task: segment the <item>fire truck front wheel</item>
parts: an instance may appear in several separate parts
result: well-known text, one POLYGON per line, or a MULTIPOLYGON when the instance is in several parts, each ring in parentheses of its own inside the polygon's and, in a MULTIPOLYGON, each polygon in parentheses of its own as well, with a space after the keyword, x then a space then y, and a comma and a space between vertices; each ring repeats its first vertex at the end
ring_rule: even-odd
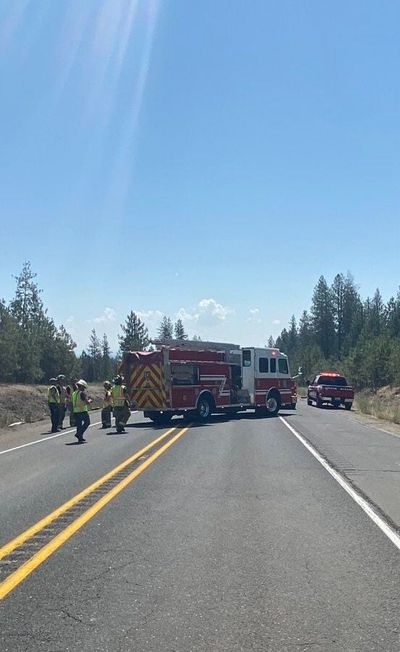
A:
POLYGON ((267 398, 266 405, 267 416, 275 416, 278 414, 280 407, 280 398, 278 393, 274 391, 269 394, 267 398))
POLYGON ((196 416, 197 420, 204 423, 208 421, 211 416, 213 409, 213 402, 212 395, 204 394, 199 397, 197 404, 196 416))

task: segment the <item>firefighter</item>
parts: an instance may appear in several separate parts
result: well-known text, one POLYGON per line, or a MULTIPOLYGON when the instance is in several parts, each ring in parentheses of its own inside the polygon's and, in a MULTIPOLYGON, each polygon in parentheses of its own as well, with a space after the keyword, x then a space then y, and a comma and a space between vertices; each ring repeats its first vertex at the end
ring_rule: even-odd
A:
POLYGON ((83 436, 84 433, 90 425, 90 418, 88 413, 88 409, 91 401, 87 394, 87 382, 81 379, 76 384, 77 388, 72 395, 73 411, 77 430, 75 436, 80 444, 86 441, 83 436))
POLYGON ((57 385, 57 389, 59 393, 60 398, 59 409, 59 417, 58 428, 63 430, 63 422, 65 417, 66 409, 67 391, 66 393, 65 379, 66 381, 65 375, 60 374, 57 378, 58 383, 57 385))
POLYGON ((60 399, 56 384, 57 384, 57 378, 50 378, 50 385, 48 389, 48 402, 51 420, 52 427, 51 432, 54 433, 58 431, 59 415, 59 405, 60 399))
POLYGON ((111 428, 111 416, 113 404, 112 389, 112 384, 108 381, 104 381, 103 385, 105 390, 103 400, 103 408, 101 414, 102 428, 111 428))
POLYGON ((126 386, 122 384, 124 379, 120 374, 113 380, 114 384, 112 388, 113 411, 115 419, 115 426, 118 434, 125 432, 125 427, 130 415, 130 402, 126 386))
POLYGON ((66 406, 68 410, 69 414, 69 423, 71 427, 75 426, 75 421, 74 417, 72 397, 73 393, 77 388, 76 383, 78 379, 73 377, 70 382, 66 388, 66 406))

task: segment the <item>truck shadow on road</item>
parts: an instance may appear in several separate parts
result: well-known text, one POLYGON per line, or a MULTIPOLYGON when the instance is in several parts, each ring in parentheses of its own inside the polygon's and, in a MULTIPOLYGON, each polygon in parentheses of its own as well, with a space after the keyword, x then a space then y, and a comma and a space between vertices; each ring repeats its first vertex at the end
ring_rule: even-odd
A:
MULTIPOLYGON (((282 416, 286 419, 295 415, 295 412, 291 411, 283 411, 274 417, 264 417, 257 415, 253 412, 244 412, 233 416, 222 414, 212 415, 210 419, 206 422, 198 422, 194 419, 190 420, 177 416, 172 419, 168 424, 160 425, 147 420, 124 425, 126 429, 145 429, 158 431, 170 428, 181 428, 190 426, 191 428, 198 427, 202 427, 216 425, 223 423, 238 421, 258 421, 266 423, 276 420, 278 416, 282 416)), ((106 434, 118 434, 114 432, 106 434)))

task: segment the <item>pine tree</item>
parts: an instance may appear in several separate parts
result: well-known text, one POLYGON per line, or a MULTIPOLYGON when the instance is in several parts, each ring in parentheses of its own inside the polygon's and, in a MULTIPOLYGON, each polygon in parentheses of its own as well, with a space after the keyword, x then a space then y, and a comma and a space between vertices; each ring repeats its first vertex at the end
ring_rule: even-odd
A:
POLYGON ((147 329, 145 325, 136 314, 135 312, 131 311, 127 316, 124 326, 121 323, 122 335, 118 337, 121 354, 125 351, 141 351, 147 349, 150 343, 147 329))
POLYGON ((3 300, 0 303, 0 381, 5 382, 11 382, 15 380, 18 369, 19 360, 18 359, 18 339, 19 335, 17 323, 6 306, 3 300))
POLYGON ((289 336, 288 332, 286 328, 284 328, 276 340, 276 346, 280 351, 285 353, 288 351, 289 343, 289 336))
POLYGON ((297 346, 298 335, 297 326, 296 320, 294 315, 292 315, 289 328, 288 335, 288 344, 287 353, 289 356, 294 354, 296 350, 297 346))
POLYGON ((37 283, 33 280, 38 276, 32 271, 30 261, 26 261, 19 276, 15 277, 17 285, 14 299, 10 302, 10 312, 17 321, 20 327, 26 332, 30 331, 37 320, 44 316, 43 302, 40 297, 42 290, 39 289, 37 283))
POLYGON ((379 289, 377 288, 374 294, 371 304, 371 321, 370 325, 371 331, 374 335, 378 336, 383 334, 384 328, 385 312, 385 308, 381 293, 379 289))
POLYGON ((336 332, 336 355, 340 361, 342 354, 344 334, 343 330, 344 326, 343 321, 344 299, 344 287, 345 283, 343 274, 337 274, 334 279, 331 290, 334 314, 334 320, 336 332))
POLYGON ((346 356, 355 345, 359 339, 363 326, 364 319, 362 302, 359 293, 352 276, 348 273, 344 281, 342 315, 342 344, 341 355, 346 356))
POLYGON ((267 344, 268 348, 275 348, 275 341, 272 335, 270 335, 268 339, 268 343, 267 344))
POLYGON ((319 347, 324 357, 327 359, 334 355, 336 347, 334 315, 334 306, 332 293, 323 275, 321 276, 314 290, 311 309, 313 329, 315 342, 319 347))
POLYGON ((174 331, 175 339, 180 340, 186 340, 188 337, 184 329, 183 323, 181 319, 179 318, 176 322, 174 326, 174 331))
POLYGON ((88 355, 90 359, 89 372, 87 380, 90 382, 100 380, 102 368, 102 350, 101 346, 100 341, 96 333, 95 329, 92 329, 90 337, 89 345, 88 350, 88 355))
POLYGON ((306 310, 304 310, 301 317, 299 321, 299 325, 298 334, 299 336, 298 341, 300 348, 304 348, 312 343, 313 334, 312 331, 312 320, 310 316, 306 310))
POLYGON ((385 308, 385 320, 387 331, 390 337, 394 337, 398 338, 400 335, 400 289, 399 289, 396 297, 391 297, 388 302, 385 308))
POLYGON ((35 382, 42 379, 43 371, 40 366, 41 349, 40 344, 40 332, 46 324, 46 316, 40 296, 41 291, 34 279, 38 276, 32 271, 30 263, 26 261, 19 276, 15 277, 17 284, 14 298, 10 304, 9 310, 18 325, 17 352, 18 361, 17 365, 16 380, 24 382, 35 382))
POLYGON ((36 282, 36 275, 32 270, 29 262, 25 262, 21 272, 16 278, 16 288, 15 295, 7 308, 4 302, 0 302, 0 377, 8 380, 27 383, 48 381, 49 377, 58 375, 59 373, 72 374, 76 372, 77 360, 74 352, 75 344, 63 326, 57 328, 54 322, 47 314, 40 296, 42 292, 36 282))
POLYGON ((161 321, 160 325, 158 329, 158 335, 160 340, 168 340, 173 339, 174 329, 172 321, 170 317, 164 316, 161 321))
POLYGON ((102 364, 101 366, 103 379, 110 379, 113 374, 113 363, 111 357, 111 352, 107 336, 106 334, 103 334, 103 338, 101 344, 102 360, 102 364))

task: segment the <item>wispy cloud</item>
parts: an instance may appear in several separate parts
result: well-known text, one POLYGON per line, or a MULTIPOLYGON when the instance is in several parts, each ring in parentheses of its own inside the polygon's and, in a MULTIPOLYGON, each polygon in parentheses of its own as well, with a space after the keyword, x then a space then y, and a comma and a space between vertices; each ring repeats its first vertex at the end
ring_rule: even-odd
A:
POLYGON ((114 309, 110 307, 106 307, 101 315, 87 320, 86 319, 87 323, 91 323, 92 322, 96 324, 102 324, 110 322, 114 322, 116 319, 116 313, 114 309))
POLYGON ((198 302, 197 306, 191 310, 184 308, 180 309, 177 314, 177 318, 181 318, 184 323, 198 324, 200 326, 208 326, 215 325, 226 320, 231 315, 235 312, 233 309, 218 302, 212 298, 204 298, 198 302))
POLYGON ((262 320, 260 316, 260 309, 257 307, 254 308, 250 308, 249 311, 249 315, 250 315, 247 319, 248 322, 262 323, 262 320))

